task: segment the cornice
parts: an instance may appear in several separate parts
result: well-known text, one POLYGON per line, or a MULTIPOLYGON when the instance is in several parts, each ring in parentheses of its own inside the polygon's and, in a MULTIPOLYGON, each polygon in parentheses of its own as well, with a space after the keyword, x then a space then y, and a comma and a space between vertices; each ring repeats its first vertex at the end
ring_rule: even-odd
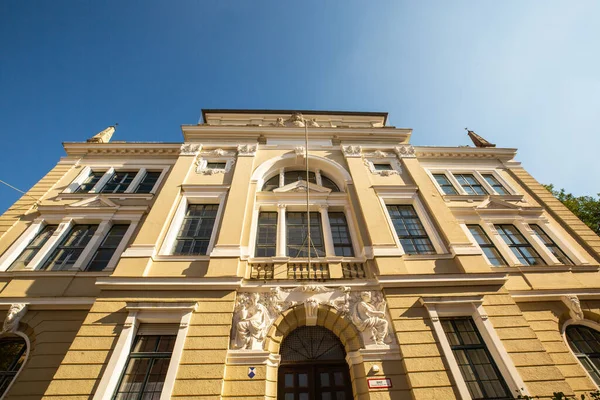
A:
POLYGON ((376 278, 382 287, 396 288, 403 287, 416 287, 469 286, 502 286, 508 279, 508 274, 504 273, 484 273, 480 274, 438 274, 416 275, 396 275, 380 276, 376 278))
POLYGON ((536 290, 510 290, 509 292, 512 298, 517 302, 549 301, 561 301, 561 298, 566 295, 575 295, 582 299, 600 299, 600 289, 579 288, 577 289, 558 289, 536 290))
POLYGON ((510 148, 484 148, 462 147, 451 147, 417 146, 414 147, 416 155, 419 158, 425 159, 430 158, 454 158, 452 159, 462 158, 497 159, 504 161, 511 161, 516 155, 518 149, 510 148))
POLYGON ((64 142, 63 147, 68 155, 83 155, 83 154, 116 156, 123 155, 151 155, 178 156, 181 148, 181 143, 168 143, 146 142, 124 142, 100 143, 64 142))
POLYGON ((155 277, 108 277, 96 279, 96 286, 103 290, 139 290, 143 291, 154 290, 234 290, 240 287, 242 282, 242 278, 238 277, 202 278, 177 277, 173 278, 155 277))

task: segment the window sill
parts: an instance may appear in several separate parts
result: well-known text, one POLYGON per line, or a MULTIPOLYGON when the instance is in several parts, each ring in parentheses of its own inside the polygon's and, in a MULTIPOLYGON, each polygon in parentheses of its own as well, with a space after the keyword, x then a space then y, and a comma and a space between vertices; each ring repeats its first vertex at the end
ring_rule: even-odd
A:
POLYGON ((60 276, 68 276, 103 277, 110 276, 114 270, 103 271, 99 272, 73 271, 53 271, 31 270, 21 270, 17 271, 2 271, 3 277, 32 277, 51 276, 55 277, 60 276))
MULTIPOLYGON (((248 258, 248 263, 308 263, 308 258, 274 257, 257 257, 253 258, 248 258)), ((330 257, 312 258, 311 256, 311 263, 358 263, 365 262, 368 260, 365 258, 347 257, 330 257)))
POLYGON ((204 261, 209 261, 211 256, 205 255, 184 256, 178 255, 158 255, 153 257, 153 261, 179 261, 183 262, 204 261))
POLYGON ((121 200, 132 199, 139 199, 150 200, 154 197, 154 193, 91 193, 61 193, 58 197, 57 195, 57 200, 68 199, 84 199, 90 197, 99 195, 111 199, 117 199, 121 200))
POLYGON ((507 201, 523 201, 524 195, 500 195, 496 194, 486 195, 451 195, 443 194, 442 196, 446 202, 455 201, 478 202, 483 201, 488 198, 492 198, 499 199, 507 201))
POLYGON ((596 272, 600 270, 600 265, 570 265, 556 264, 554 265, 536 265, 532 266, 524 265, 502 266, 497 267, 491 266, 494 271, 503 272, 570 272, 596 272))
POLYGON ((451 259, 455 256, 450 253, 446 253, 444 254, 412 254, 414 255, 408 254, 404 254, 404 258, 405 256, 407 261, 414 260, 426 260, 447 259, 451 259))

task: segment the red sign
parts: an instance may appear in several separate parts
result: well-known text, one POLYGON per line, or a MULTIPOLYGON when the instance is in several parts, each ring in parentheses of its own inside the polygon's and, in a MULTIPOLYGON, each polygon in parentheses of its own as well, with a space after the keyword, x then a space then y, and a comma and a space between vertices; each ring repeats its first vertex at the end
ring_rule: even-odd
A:
POLYGON ((392 384, 391 379, 387 378, 368 378, 367 380, 369 389, 378 389, 391 388, 392 384))

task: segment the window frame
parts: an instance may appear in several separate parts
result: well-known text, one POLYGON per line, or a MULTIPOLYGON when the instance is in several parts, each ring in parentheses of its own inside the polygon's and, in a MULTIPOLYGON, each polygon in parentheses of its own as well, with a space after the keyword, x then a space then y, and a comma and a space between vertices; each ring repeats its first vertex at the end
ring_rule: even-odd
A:
POLYGON ((482 253, 489 265, 495 268, 507 267, 509 264, 506 258, 486 230, 485 227, 478 223, 464 223, 465 230, 469 238, 478 248, 480 248, 482 253), (485 237, 489 240, 490 244, 486 244, 485 248, 492 248, 497 251, 500 257, 504 264, 498 265, 494 265, 490 260, 487 255, 470 230, 470 226, 476 226, 481 230, 485 237))
POLYGON ((557 264, 564 265, 575 265, 575 263, 567 253, 562 249, 560 245, 556 243, 548 233, 542 227, 539 223, 528 223, 528 227, 529 227, 532 233, 532 237, 538 238, 542 243, 548 252, 553 258, 553 262, 556 258, 557 264), (561 261, 550 249, 554 247, 567 259, 568 263, 561 262, 561 261), (541 231, 543 235, 547 237, 550 242, 548 244, 541 236, 533 227, 537 227, 541 231))
POLYGON ((450 370, 450 374, 455 383, 462 399, 471 399, 469 391, 442 325, 440 318, 471 317, 490 355, 509 389, 510 395, 531 395, 493 326, 483 305, 483 295, 475 295, 473 296, 431 297, 422 297, 418 300, 426 309, 429 315, 435 336, 436 336, 448 363, 450 370))
POLYGON ((426 168, 427 172, 438 191, 443 196, 467 196, 470 198, 476 197, 493 196, 518 196, 517 192, 501 175, 497 169, 483 168, 434 168, 426 168), (471 174, 477 180, 487 193, 482 195, 476 194, 470 194, 466 192, 455 176, 455 174, 471 174), (445 175, 447 179, 457 192, 457 194, 446 194, 437 181, 434 175, 445 175), (491 175, 507 192, 507 194, 498 193, 487 181, 483 175, 491 175))
POLYGON ((561 328, 561 335, 565 344, 569 351, 577 361, 577 362, 581 369, 582 369, 593 385, 600 389, 600 384, 597 384, 593 377, 589 373, 583 364, 579 361, 579 357, 577 355, 572 349, 568 341, 566 331, 569 326, 578 325, 584 326, 594 330, 600 333, 600 324, 594 321, 586 319, 570 319, 565 322, 561 328))
POLYGON ((15 336, 19 337, 25 341, 25 357, 22 364, 16 372, 11 381, 6 388, 5 392, 0 394, 0 399, 4 399, 5 397, 10 391, 13 385, 26 365, 30 356, 31 343, 28 336, 24 333, 18 330, 10 333, 5 333, 0 335, 0 338, 15 336))
POLYGON ((179 324, 176 334, 175 345, 173 349, 166 376, 160 398, 171 398, 172 393, 181 359, 192 316, 198 309, 198 302, 188 302, 184 303, 157 304, 159 303, 127 303, 126 309, 129 313, 126 319, 99 384, 92 400, 102 400, 113 397, 116 391, 131 351, 137 333, 141 324, 179 324))
POLYGON ((77 176, 67 187, 62 194, 87 195, 100 194, 107 196, 122 197, 126 195, 144 195, 155 194, 165 178, 167 173, 170 169, 171 165, 159 164, 156 165, 148 164, 126 163, 109 165, 105 163, 91 163, 85 166, 77 176), (125 191, 115 193, 101 192, 114 173, 121 171, 135 172, 134 176, 132 180, 125 191), (137 193, 138 186, 144 178, 147 172, 161 172, 153 187, 148 193, 137 193), (88 192, 79 192, 78 189, 93 172, 101 172, 102 176, 94 186, 88 192))
POLYGON ((188 188, 182 192, 173 216, 165 222, 168 227, 158 253, 158 259, 163 258, 171 260, 175 259, 180 260, 189 260, 208 259, 215 247, 217 236, 220 230, 226 195, 229 188, 222 186, 214 186, 216 187, 205 188, 192 187, 188 188), (177 241, 177 237, 184 220, 189 204, 210 204, 219 206, 217 212, 209 243, 207 248, 206 255, 175 255, 173 254, 177 241))
MULTIPOLYGON (((436 254, 436 251, 432 241, 427 233, 424 225, 420 219, 418 214, 412 204, 386 204, 386 208, 390 217, 395 232, 402 247, 404 252, 408 255, 432 255, 436 254), (400 236, 394 224, 394 218, 392 218, 390 211, 390 207, 394 207, 401 208, 399 207, 408 208, 414 212, 414 217, 417 218, 408 217, 411 219, 416 219, 421 226, 421 228, 425 231, 425 235, 414 235, 409 233, 408 236, 399 237, 400 236), (417 245, 416 241, 420 239, 426 239, 432 247, 431 251, 424 252, 420 252, 417 245), (408 253, 402 244, 402 240, 410 240, 412 247, 418 252, 414 253, 408 253)), ((407 225, 405 220, 406 219, 402 218, 404 225, 407 225)))
MULTIPOLYGON (((531 240, 531 235, 529 235, 529 240, 526 234, 525 236, 517 224, 513 223, 494 222, 493 228, 498 232, 498 227, 507 226, 512 226, 523 239, 526 243, 509 243, 505 241, 501 233, 497 232, 501 239, 508 248, 509 250, 517 260, 518 264, 529 267, 535 267, 546 266, 548 265, 547 261, 538 250, 531 240), (529 258, 523 254, 520 249, 524 247, 527 248, 531 248, 543 263, 541 264, 530 264, 529 262, 526 264, 522 262, 512 249, 515 248, 522 257, 527 260, 529 258)), ((511 237, 507 235, 509 238, 511 237)))

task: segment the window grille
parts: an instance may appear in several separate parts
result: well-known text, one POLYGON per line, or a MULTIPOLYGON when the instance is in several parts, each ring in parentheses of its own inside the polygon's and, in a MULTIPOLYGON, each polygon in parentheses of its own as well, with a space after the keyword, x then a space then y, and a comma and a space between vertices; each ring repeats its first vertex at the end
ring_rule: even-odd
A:
POLYGON ((303 326, 294 330, 283 339, 280 349, 281 363, 322 361, 345 360, 346 354, 343 345, 337 336, 329 330, 320 326, 303 326))
POLYGON ((432 243, 427 234, 417 214, 412 205, 388 205, 387 207, 395 229, 401 244, 404 250, 407 254, 435 254, 435 250, 432 243))
POLYGON ((344 212, 329 212, 328 214, 332 237, 336 256, 347 257, 354 257, 354 252, 347 222, 344 212))
POLYGON ((537 252, 518 230, 514 225, 495 225, 495 228, 514 254, 523 265, 545 265, 545 263, 537 252))
POLYGON ((457 195, 458 193, 456 189, 449 180, 445 174, 433 174, 434 177, 444 193, 444 194, 449 195, 457 195))
POLYGON ((277 212, 260 212, 258 218, 255 257, 272 257, 276 255, 277 228, 278 220, 278 216, 277 212))
POLYGON ((180 230, 176 240, 174 255, 205 255, 207 251, 213 231, 218 209, 218 205, 212 204, 205 205, 199 204, 189 204, 180 230))
POLYGON ((471 174, 454 174, 455 177, 465 191, 469 195, 486 195, 488 194, 479 181, 471 174))

